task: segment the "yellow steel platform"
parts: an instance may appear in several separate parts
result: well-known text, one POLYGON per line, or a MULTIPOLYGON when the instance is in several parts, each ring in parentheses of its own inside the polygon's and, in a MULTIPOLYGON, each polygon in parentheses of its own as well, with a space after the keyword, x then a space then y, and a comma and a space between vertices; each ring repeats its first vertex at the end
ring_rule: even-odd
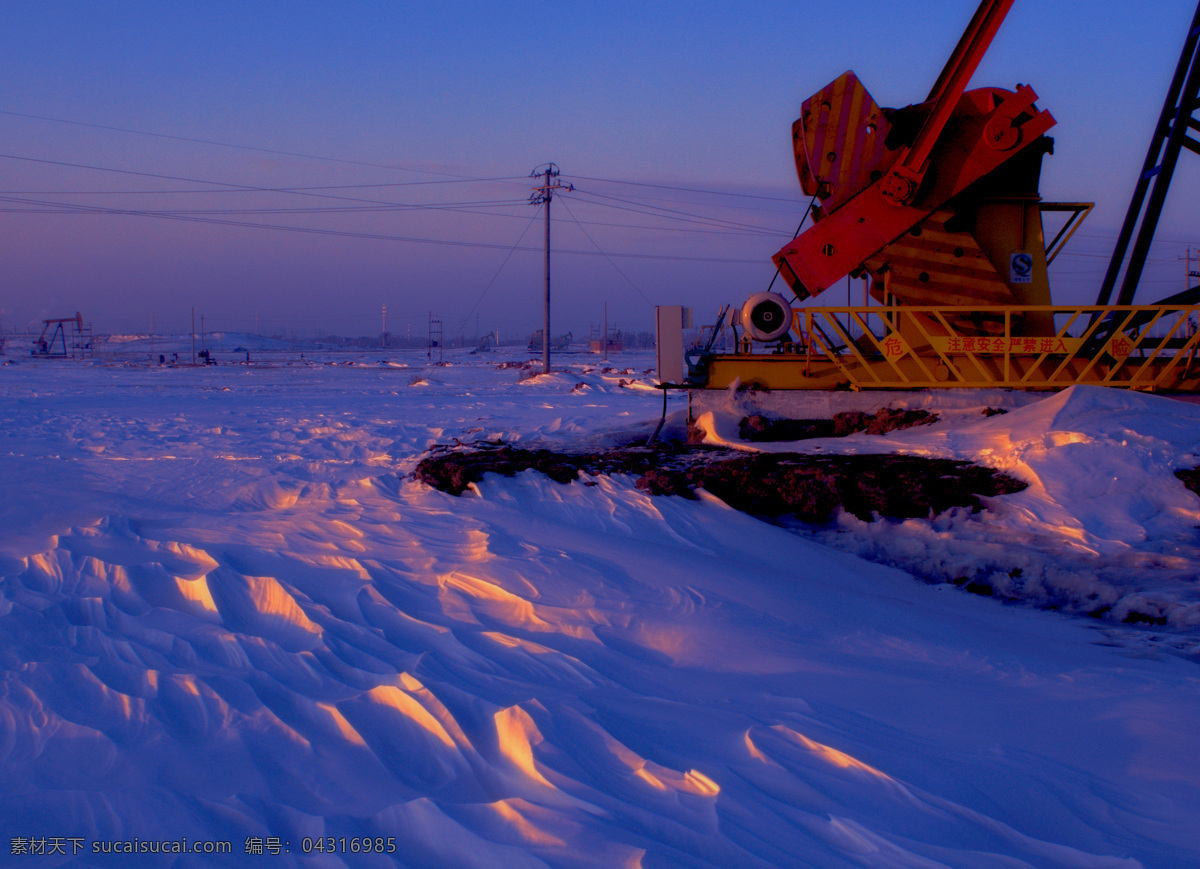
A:
POLYGON ((800 339, 754 354, 746 341, 739 353, 707 356, 703 388, 725 389, 737 380, 747 388, 820 390, 847 389, 1004 388, 1051 391, 1082 384, 1167 392, 1200 392, 1200 329, 1200 306, 1144 306, 930 307, 892 306, 798 308, 794 312, 793 334, 800 339))

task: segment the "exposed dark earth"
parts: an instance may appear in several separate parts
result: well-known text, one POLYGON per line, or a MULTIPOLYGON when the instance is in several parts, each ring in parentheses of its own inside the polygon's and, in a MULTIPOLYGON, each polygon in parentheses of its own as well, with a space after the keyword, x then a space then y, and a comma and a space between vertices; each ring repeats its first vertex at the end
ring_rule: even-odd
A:
POLYGON ((419 461, 414 476, 445 492, 458 495, 489 472, 510 476, 532 468, 563 484, 576 480, 580 474, 629 474, 637 477, 636 486, 652 494, 696 498, 695 490, 703 489, 744 512, 770 517, 790 515, 808 523, 825 523, 840 507, 867 521, 879 516, 894 518, 925 517, 955 507, 980 508, 980 498, 1020 491, 1026 484, 993 470, 963 462, 898 455, 817 456, 797 453, 752 454, 708 447, 632 447, 588 454, 568 454, 496 444, 485 447, 437 451, 419 461))
MULTIPOLYGON (((525 450, 498 442, 464 448, 438 447, 418 463, 414 476, 439 490, 458 495, 489 472, 510 476, 532 468, 563 484, 576 480, 580 473, 636 475, 638 488, 655 495, 677 495, 692 499, 700 488, 745 512, 766 517, 791 516, 814 525, 829 521, 839 507, 868 522, 876 517, 919 518, 937 514, 954 507, 981 508, 980 498, 1024 490, 1026 484, 993 470, 968 463, 903 455, 858 455, 820 456, 802 453, 753 453, 697 445, 663 444, 620 448, 596 453, 568 454, 541 449, 525 450)), ((771 419, 757 414, 740 420, 742 439, 760 442, 843 436, 857 432, 877 434, 938 421, 936 416, 922 410, 882 410, 875 414, 841 413, 830 419, 801 420, 771 419)))

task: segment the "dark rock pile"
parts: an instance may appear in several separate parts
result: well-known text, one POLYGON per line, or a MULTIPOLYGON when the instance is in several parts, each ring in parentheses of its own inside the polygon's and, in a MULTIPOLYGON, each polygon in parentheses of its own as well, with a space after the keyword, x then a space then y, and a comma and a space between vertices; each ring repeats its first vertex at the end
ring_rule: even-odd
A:
POLYGON ((1194 469, 1175 470, 1175 476, 1182 481, 1187 488, 1195 494, 1200 495, 1200 468, 1192 468, 1194 469))
POLYGON ((926 517, 954 507, 981 508, 980 498, 1024 490, 1025 484, 993 470, 963 462, 899 455, 817 456, 797 453, 753 454, 729 450, 698 447, 680 449, 667 445, 655 448, 630 448, 575 455, 496 444, 463 450, 439 450, 419 461, 414 476, 434 487, 457 496, 487 473, 513 474, 532 468, 563 484, 575 480, 581 471, 591 474, 622 473, 637 476, 637 487, 655 495, 677 495, 695 499, 695 489, 704 489, 734 507, 756 515, 771 517, 790 515, 811 523, 825 523, 840 507, 868 522, 877 515, 894 518, 926 517))
POLYGON ((936 415, 924 410, 905 410, 885 408, 874 414, 855 411, 837 413, 830 419, 774 419, 758 414, 743 418, 739 424, 739 438, 751 442, 777 442, 829 437, 841 437, 860 432, 876 435, 910 427, 935 423, 939 420, 936 415))

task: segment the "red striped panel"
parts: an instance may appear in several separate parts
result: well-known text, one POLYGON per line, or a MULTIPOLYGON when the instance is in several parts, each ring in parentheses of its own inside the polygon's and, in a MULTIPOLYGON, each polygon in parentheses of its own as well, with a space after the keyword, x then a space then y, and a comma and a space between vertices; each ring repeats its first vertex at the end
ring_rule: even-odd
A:
POLYGON ((810 195, 817 195, 822 201, 822 211, 827 215, 870 183, 872 170, 884 172, 890 163, 885 143, 889 127, 882 111, 852 72, 847 72, 805 101, 800 119, 793 125, 794 146, 798 172, 803 189, 810 195))

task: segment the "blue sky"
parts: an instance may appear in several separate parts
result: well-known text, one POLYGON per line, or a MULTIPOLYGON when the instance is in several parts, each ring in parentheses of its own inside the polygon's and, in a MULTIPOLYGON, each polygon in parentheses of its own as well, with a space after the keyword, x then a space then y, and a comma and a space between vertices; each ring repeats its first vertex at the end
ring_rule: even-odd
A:
MULTIPOLYGON (((553 203, 555 327, 579 335, 599 320, 606 301, 611 321, 628 329, 649 329, 652 304, 690 304, 703 321, 720 305, 765 288, 772 275, 770 257, 794 230, 804 207, 791 156, 790 127, 804 99, 847 69, 854 69, 880 105, 898 106, 922 100, 974 11, 972 0, 907 3, 500 3, 18 2, 3 3, 0 188, 5 278, 0 285, 0 322, 6 329, 80 311, 102 331, 183 330, 193 305, 216 328, 351 334, 378 333, 385 303, 392 332, 423 331, 431 311, 451 332, 525 334, 540 326, 542 224, 525 175, 551 159, 577 189, 553 203)), ((1017 0, 972 85, 1031 84, 1058 121, 1041 188, 1047 200, 1096 200, 1097 209, 1051 274, 1056 301, 1092 301, 1195 7, 1190 0, 1097 3, 1017 0)), ((1139 301, 1149 301, 1182 289, 1185 248, 1200 246, 1200 159, 1184 154, 1139 301)))

